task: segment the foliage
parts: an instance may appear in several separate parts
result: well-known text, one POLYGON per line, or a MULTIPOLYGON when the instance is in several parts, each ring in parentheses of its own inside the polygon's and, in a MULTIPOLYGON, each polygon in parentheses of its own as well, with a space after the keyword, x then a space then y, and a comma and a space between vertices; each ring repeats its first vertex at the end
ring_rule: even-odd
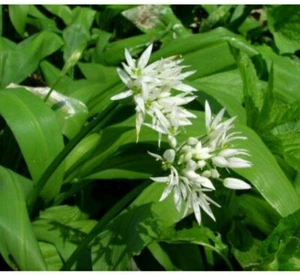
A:
POLYGON ((299 270, 300 152, 300 97, 299 22, 300 6, 228 5, 166 5, 160 6, 138 5, 87 5, 83 6, 51 5, 1 5, 0 10, 0 151, 0 236, 1 270, 171 270, 299 270), (195 88, 196 99, 186 105, 188 111, 197 116, 178 136, 178 142, 205 134, 205 101, 209 101, 213 115, 225 107, 227 120, 236 115, 235 130, 248 140, 232 140, 233 145, 249 151, 247 158, 252 164, 251 168, 225 171, 224 175, 240 179, 252 186, 250 190, 231 190, 221 187, 211 196, 222 208, 212 206, 216 222, 203 213, 200 226, 191 216, 177 211, 172 196, 160 201, 165 185, 148 179, 162 174, 161 165, 146 152, 162 155, 168 147, 168 139, 163 135, 160 149, 157 144, 158 136, 152 129, 143 126, 136 143, 135 108, 129 98, 114 103, 111 98, 127 89, 116 71, 125 60, 124 53, 125 47, 137 60, 150 44, 154 44, 149 64, 171 56, 179 56, 194 74, 189 75, 185 84, 195 88))

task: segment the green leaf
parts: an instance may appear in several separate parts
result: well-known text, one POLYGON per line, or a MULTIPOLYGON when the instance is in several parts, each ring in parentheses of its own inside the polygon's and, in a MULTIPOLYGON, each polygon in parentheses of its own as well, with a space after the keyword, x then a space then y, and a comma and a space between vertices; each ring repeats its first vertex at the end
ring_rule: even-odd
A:
POLYGON ((0 203, 1 201, 0 213, 1 217, 0 230, 1 237, 0 242, 0 252, 5 260, 14 270, 31 271, 42 271, 46 270, 46 266, 36 239, 33 232, 28 215, 22 185, 25 183, 23 179, 13 172, 2 167, 0 167, 0 203))
MULTIPOLYGON (((74 206, 61 205, 61 206, 52 207, 47 209, 41 213, 39 219, 33 222, 33 228, 38 240, 52 244, 55 246, 61 258, 66 261, 81 242, 96 224, 96 221, 92 220, 88 220, 86 215, 80 211, 78 207, 74 206)), ((82 262, 87 261, 86 257, 81 258, 82 262)))
POLYGON ((49 243, 43 242, 39 242, 39 245, 43 256, 47 265, 47 270, 50 271, 59 271, 63 264, 62 260, 54 245, 49 243))
POLYGON ((235 248, 241 251, 246 251, 250 249, 254 242, 253 238, 251 234, 243 223, 239 221, 233 221, 232 225, 231 223, 231 228, 228 234, 227 235, 228 240, 234 248, 235 248))
POLYGON ((253 64, 248 56, 244 53, 234 47, 230 47, 232 53, 236 61, 242 77, 243 85, 244 103, 245 101, 247 116, 247 123, 251 128, 255 128, 256 121, 263 104, 263 96, 262 89, 253 64))
POLYGON ((63 5, 43 5, 43 7, 52 13, 56 15, 62 19, 66 25, 69 25, 71 23, 72 19, 72 11, 69 6, 63 5))
POLYGON ((237 249, 233 248, 232 252, 234 256, 239 263, 243 268, 245 270, 252 270, 251 266, 252 266, 258 262, 262 259, 260 251, 261 247, 262 241, 261 241, 257 239, 253 238, 253 244, 249 250, 245 251, 241 251, 237 249))
MULTIPOLYGON (((80 130, 86 121, 88 116, 88 110, 86 106, 80 101, 76 99, 71 97, 65 96, 53 90, 50 95, 46 103, 48 105, 55 111, 58 123, 61 129, 61 132, 70 139, 74 137, 80 130)), ((48 87, 32 87, 17 85, 9 85, 8 88, 13 88, 22 87, 44 100, 48 94, 51 89, 48 87)))
POLYGON ((274 6, 267 9, 267 13, 268 25, 270 30, 274 37, 275 43, 281 53, 293 53, 300 49, 300 42, 299 44, 300 36, 300 7, 296 5, 282 5, 278 6, 274 6))
POLYGON ((91 81, 100 82, 104 83, 105 82, 110 82, 114 81, 119 78, 116 67, 110 67, 99 64, 93 63, 79 63, 78 65, 80 69, 86 78, 91 81))
POLYGON ((111 66, 119 65, 121 61, 124 60, 124 48, 130 50, 131 55, 135 55, 141 52, 147 46, 153 41, 157 38, 152 34, 144 34, 142 35, 134 36, 107 44, 103 52, 95 52, 94 57, 97 61, 104 65, 111 66))
POLYGON ((114 179, 118 178, 129 179, 147 179, 156 173, 160 171, 160 165, 155 162, 153 164, 153 159, 148 155, 146 150, 142 153, 133 153, 134 148, 136 144, 134 144, 131 150, 129 149, 127 153, 119 154, 115 157, 109 159, 104 162, 99 169, 100 171, 92 174, 86 177, 86 179, 114 179))
POLYGON ((215 252, 222 257, 222 258, 226 263, 230 269, 232 269, 231 265, 227 258, 228 258, 228 249, 226 245, 222 241, 221 236, 219 233, 211 231, 210 229, 203 226, 198 227, 189 229, 185 229, 178 231, 166 230, 160 238, 160 240, 165 242, 172 243, 183 243, 196 244, 204 247, 215 252))
POLYGON ((259 230, 267 235, 269 235, 278 223, 280 218, 279 214, 264 200, 255 196, 248 194, 244 194, 237 197, 238 203, 239 208, 243 216, 243 222, 247 225, 258 228, 259 230))
POLYGON ((290 58, 277 55, 271 48, 265 45, 260 46, 256 46, 256 48, 262 55, 269 67, 273 64, 274 75, 273 78, 274 83, 273 84, 274 92, 276 97, 284 102, 292 103, 296 100, 300 100, 300 94, 296 92, 300 84, 299 73, 300 75, 300 64, 296 61, 294 61, 290 58))
POLYGON ((162 202, 158 202, 164 187, 162 184, 154 183, 143 191, 141 195, 123 212, 114 219, 106 226, 105 230, 96 237, 97 242, 92 243, 93 270, 125 270, 129 260, 132 256, 140 253, 142 249, 154 239, 159 238, 164 230, 181 219, 183 213, 178 213, 174 206, 173 200, 170 197, 162 202))
POLYGON ((29 7, 28 5, 10 5, 8 6, 9 10, 9 13, 10 19, 13 25, 17 31, 21 36, 24 36, 25 29, 27 20, 27 16, 29 7))
POLYGON ((252 266, 252 269, 257 270, 277 270, 294 271, 299 270, 300 264, 300 252, 299 248, 300 240, 299 228, 300 226, 299 219, 300 215, 300 211, 298 211, 281 220, 278 225, 267 239, 263 242, 262 246, 261 251, 262 260, 252 266))
POLYGON ((235 131, 241 132, 241 135, 247 137, 247 141, 234 141, 233 144, 239 148, 243 148, 248 150, 251 156, 250 160, 254 165, 248 169, 236 169, 235 171, 250 181, 273 208, 283 217, 288 215, 300 208, 300 200, 291 182, 286 177, 280 168, 275 158, 267 148, 259 137, 249 128, 240 124, 236 124, 235 131))
POLYGON ((205 270, 202 260, 202 256, 200 251, 197 245, 190 244, 184 241, 183 243, 178 243, 172 244, 174 243, 158 242, 153 242, 147 246, 147 247, 158 262, 168 271, 201 271, 205 270))
MULTIPOLYGON (((34 182, 36 182, 40 177, 49 164, 63 148, 63 140, 56 119, 55 113, 44 104, 42 100, 24 89, 18 88, 20 89, 8 89, 0 91, 0 113, 12 131, 19 145, 31 175, 34 182)), ((46 186, 43 190, 41 196, 46 200, 50 199, 59 192, 62 183, 63 167, 54 173, 46 186)))
POLYGON ((81 163, 85 161, 89 156, 91 152, 96 146, 100 139, 100 135, 97 133, 93 133, 81 140, 77 145, 66 158, 65 161, 65 170, 67 175, 69 169, 74 168, 72 169, 76 169, 78 163, 81 163))
POLYGON ((92 25, 96 12, 93 10, 88 8, 76 7, 72 12, 72 23, 68 27, 64 29, 63 33, 63 37, 65 42, 64 55, 63 55, 65 62, 69 59, 74 52, 79 48, 84 48, 87 44, 90 38, 90 29, 92 25))
MULTIPOLYGON (((211 75, 207 77, 197 79, 191 82, 191 85, 196 88, 200 91, 203 91, 207 94, 211 96, 216 100, 223 106, 226 107, 226 111, 232 116, 237 116, 237 120, 241 122, 246 123, 246 114, 245 110, 242 106, 242 85, 240 76, 237 73, 237 71, 231 71, 227 72, 221 73, 211 75)), ((204 102, 205 96, 200 94, 197 99, 199 101, 203 104, 204 102)))
POLYGON ((7 87, 6 86, 11 83, 18 83, 24 80, 29 75, 37 69, 39 62, 47 56, 54 52, 60 48, 62 44, 61 38, 52 32, 44 31, 25 40, 18 44, 15 50, 5 51, 1 51, 0 56, 0 72, 1 76, 0 83, 1 88, 7 87), (9 70, 6 68, 14 68, 13 70, 9 70))

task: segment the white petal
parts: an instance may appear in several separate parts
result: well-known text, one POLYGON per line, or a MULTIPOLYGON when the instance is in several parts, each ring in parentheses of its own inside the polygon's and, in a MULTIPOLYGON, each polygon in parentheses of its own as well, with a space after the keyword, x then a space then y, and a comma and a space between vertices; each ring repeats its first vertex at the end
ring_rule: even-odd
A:
POLYGON ((195 145, 199 142, 197 138, 193 137, 189 137, 187 141, 187 144, 191 145, 195 145))
POLYGON ((132 90, 127 90, 129 91, 123 92, 112 97, 111 96, 111 100, 118 100, 126 98, 132 96, 133 94, 132 90))
POLYGON ((173 188, 173 186, 172 185, 168 185, 165 189, 159 201, 163 201, 164 199, 168 197, 171 192, 173 188))
POLYGON ((145 115, 141 112, 137 112, 136 115, 136 128, 137 138, 136 142, 138 142, 139 138, 139 134, 141 129, 141 127, 143 123, 145 115))
POLYGON ((228 159, 229 164, 228 167, 233 169, 234 168, 248 168, 252 166, 252 163, 243 159, 234 157, 228 159))
POLYGON ((179 84, 172 88, 174 88, 174 89, 188 93, 193 91, 197 91, 197 89, 195 89, 195 88, 191 86, 186 84, 181 83, 179 84))
POLYGON ((140 96, 136 96, 138 95, 134 96, 135 103, 137 104, 138 110, 140 110, 144 115, 145 111, 145 103, 142 97, 140 96))
POLYGON ((129 66, 133 69, 135 68, 135 63, 134 58, 133 60, 128 50, 126 48, 125 50, 125 57, 127 62, 129 66))
POLYGON ((169 181, 169 177, 151 177, 149 178, 155 182, 166 183, 169 181))
POLYGON ((128 87, 130 87, 132 82, 131 78, 121 69, 119 68, 117 68, 117 72, 119 75, 119 76, 124 84, 128 87))
POLYGON ((225 187, 226 187, 230 189, 242 190, 245 189, 250 189, 251 187, 250 185, 242 180, 234 178, 226 178, 223 183, 225 187))
POLYGON ((205 101, 205 118, 206 128, 208 131, 211 127, 210 128, 212 116, 210 106, 208 102, 209 101, 205 101))
POLYGON ((212 157, 212 160, 213 164, 217 166, 222 168, 224 167, 228 167, 229 163, 228 162, 225 158, 220 156, 215 156, 217 157, 212 157))
POLYGON ((192 195, 192 203, 195 216, 197 221, 200 226, 201 223, 201 215, 200 206, 198 204, 198 199, 196 194, 194 192, 192 195))
POLYGON ((145 67, 147 64, 149 60, 152 50, 153 44, 151 44, 143 53, 140 58, 138 62, 138 63, 137 67, 141 69, 145 68, 145 67))
POLYGON ((211 128, 214 128, 212 129, 216 128, 221 121, 225 112, 225 108, 223 108, 216 116, 213 120, 211 124, 211 128))
POLYGON ((182 200, 181 191, 179 186, 176 186, 174 190, 174 202, 176 206, 177 211, 180 212, 182 204, 182 200))
POLYGON ((187 170, 191 170, 195 171, 197 168, 197 163, 196 162, 192 160, 188 160, 187 163, 186 168, 187 170))
POLYGON ((169 134, 167 129, 163 129, 162 127, 155 125, 147 123, 144 123, 142 124, 151 128, 159 133, 164 134, 169 134))
POLYGON ((207 178, 205 177, 200 177, 198 182, 204 187, 214 190, 215 190, 215 188, 211 181, 207 178))
POLYGON ((157 159, 155 160, 163 160, 163 159, 160 155, 152 153, 148 151, 148 154, 155 158, 157 159))
POLYGON ((200 201, 200 205, 203 210, 215 221, 216 221, 212 211, 210 207, 205 198, 206 197, 202 195, 202 197, 201 195, 199 199, 200 201))
POLYGON ((175 150, 171 149, 169 149, 165 151, 163 155, 164 159, 168 161, 170 163, 172 163, 174 161, 176 154, 175 150))
POLYGON ((175 137, 171 135, 168 135, 168 140, 171 147, 174 148, 177 146, 177 141, 175 137))

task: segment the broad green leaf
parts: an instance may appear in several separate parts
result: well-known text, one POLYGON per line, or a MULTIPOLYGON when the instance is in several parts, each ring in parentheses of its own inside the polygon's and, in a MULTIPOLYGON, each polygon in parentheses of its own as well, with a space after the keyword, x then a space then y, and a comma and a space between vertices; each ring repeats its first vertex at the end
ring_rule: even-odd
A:
POLYGON ((274 37, 275 43, 281 53, 293 53, 300 49, 300 42, 299 44, 300 36, 300 7, 296 5, 278 5, 280 6, 275 6, 267 8, 267 13, 268 25, 270 30, 274 37))
POLYGON ((228 234, 227 233, 227 238, 231 245, 235 248, 241 251, 246 251, 250 249, 254 242, 253 238, 251 234, 247 228, 242 222, 238 221, 233 221, 231 225, 231 228, 228 234))
POLYGON ((170 197, 162 202, 158 202, 165 185, 154 183, 147 188, 141 194, 128 208, 114 219, 106 226, 105 230, 96 237, 94 242, 91 247, 92 251, 93 270, 103 271, 106 270, 124 270, 127 266, 130 259, 133 255, 138 255, 144 247, 154 239, 159 238, 164 230, 181 219, 183 213, 178 213, 174 206, 173 200, 170 197))
POLYGON ((242 103, 243 101, 243 86, 242 81, 239 70, 235 69, 236 70, 232 70, 224 72, 213 74, 209 76, 199 78, 191 82, 191 85, 196 84, 198 89, 207 91, 218 92, 218 97, 222 94, 228 95, 235 98, 237 102, 242 103))
POLYGON ((202 256, 200 251, 197 245, 191 244, 187 241, 187 242, 183 241, 182 243, 178 242, 174 243, 158 242, 153 242, 147 246, 147 247, 158 262, 168 271, 201 271, 205 270, 202 260, 202 256))
POLYGON ((48 272, 49 271, 59 271, 61 268, 63 264, 62 260, 54 245, 49 243, 43 242, 39 242, 39 244, 41 251, 46 263, 48 272))
POLYGON ((277 270, 294 271, 299 270, 300 264, 300 253, 299 248, 300 240, 299 229, 300 225, 299 222, 300 212, 298 211, 282 219, 274 230, 269 236, 262 244, 261 252, 262 260, 252 266, 252 269, 257 270, 277 270))
MULTIPOLYGON (((80 101, 74 98, 63 95, 53 90, 51 94, 46 103, 49 106, 55 111, 58 123, 61 129, 61 132, 70 139, 74 137, 80 130, 86 121, 88 116, 88 111, 86 106, 80 101)), ((44 100, 50 91, 50 87, 32 87, 9 84, 8 88, 22 87, 44 100)))
POLYGON ((74 51, 75 51, 79 48, 83 48, 87 46, 87 43, 90 38, 90 34, 89 31, 80 24, 71 24, 70 26, 63 30, 63 37, 65 42, 64 57, 65 63, 70 58, 74 51))
POLYGON ((46 270, 46 265, 41 253, 39 246, 32 229, 28 215, 23 189, 21 185, 25 183, 21 177, 11 171, 0 166, 0 214, 1 215, 0 230, 1 237, 0 242, 0 250, 1 254, 5 260, 14 270, 31 271, 42 271, 46 270))
POLYGON ((271 206, 283 217, 292 213, 300 208, 300 200, 291 182, 286 177, 280 168, 274 157, 261 140, 251 129, 246 126, 239 124, 237 124, 234 130, 242 133, 242 135, 247 137, 247 141, 234 141, 233 143, 239 148, 244 148, 248 150, 251 156, 249 160, 253 163, 253 167, 246 169, 240 169, 235 171, 250 181, 271 206))
POLYGON ((18 44, 15 50, 5 51, 0 52, 0 73, 1 77, 0 82, 0 87, 2 88, 6 87, 9 83, 18 83, 24 80, 30 74, 36 70, 38 66, 40 61, 46 57, 60 48, 62 44, 62 41, 60 37, 53 33, 48 31, 44 31, 25 40, 18 44), (9 70, 6 68, 14 68, 13 70, 9 70))
POLYGON ((21 36, 24 36, 25 26, 26 28, 27 17, 29 6, 27 5, 9 5, 8 7, 10 19, 13 25, 17 31, 21 36))
POLYGON ((127 48, 133 56, 139 53, 145 49, 149 44, 158 38, 152 34, 144 34, 142 35, 134 36, 107 44, 103 52, 94 53, 95 57, 94 57, 97 61, 101 62, 101 64, 109 66, 114 66, 120 64, 121 61, 125 59, 124 56, 124 49, 127 48))
POLYGON ((12 41, 4 37, 0 37, 0 47, 1 51, 5 51, 14 50, 16 49, 16 44, 12 41))
POLYGON ((288 57, 279 56, 269 47, 265 45, 260 45, 255 48, 260 52, 267 63, 269 68, 273 62, 274 77, 274 81, 273 85, 274 87, 275 97, 276 97, 284 102, 292 103, 293 102, 300 99, 300 94, 297 92, 300 84, 299 73, 300 75, 300 64, 294 61, 288 57))
POLYGON ((156 173, 160 171, 160 166, 157 162, 153 162, 153 158, 149 155, 145 149, 143 153, 134 153, 135 143, 130 151, 129 149, 127 153, 120 154, 116 157, 111 158, 107 160, 99 168, 100 171, 90 175, 85 179, 114 179, 118 178, 135 179, 147 179, 156 173))
POLYGON ((162 241, 170 243, 187 243, 199 245, 204 247, 215 252, 221 256, 230 269, 232 268, 230 263, 227 258, 228 258, 228 249, 226 245, 222 241, 221 236, 219 233, 211 231, 210 229, 202 225, 202 226, 189 229, 185 229, 178 231, 166 230, 159 239, 162 241))
POLYGON ((251 266, 260 261, 262 257, 261 258, 260 252, 262 241, 259 240, 254 238, 253 240, 253 244, 248 251, 241 251, 237 249, 233 248, 232 251, 233 254, 236 259, 245 271, 246 270, 252 270, 251 266))
MULTIPOLYGON (((81 212, 78 207, 74 206, 61 205, 61 206, 52 207, 45 210, 36 221, 33 222, 33 228, 38 240, 49 243, 55 246, 61 258, 65 261, 69 258, 76 248, 96 224, 96 221, 87 219, 87 215, 81 212)), ((87 258, 83 257, 81 262, 87 261, 87 258)))
POLYGON ((88 136, 81 140, 78 144, 65 159, 65 170, 68 174, 68 170, 75 167, 76 170, 75 164, 76 165, 85 161, 96 146, 100 139, 100 135, 97 133, 92 133, 92 134, 88 136))
POLYGON ((237 49, 231 46, 231 51, 236 61, 241 74, 241 76, 243 83, 243 89, 244 99, 247 115, 247 123, 251 128, 255 128, 258 114, 261 110, 263 103, 263 97, 262 88, 258 79, 255 68, 249 57, 244 53, 237 49))
MULTIPOLYGON (((246 114, 245 110, 242 106, 242 101, 241 97, 242 89, 242 85, 240 79, 241 78, 237 79, 236 74, 232 74, 230 70, 230 73, 228 72, 213 75, 195 80, 191 82, 191 85, 196 88, 200 91, 203 91, 207 94, 211 96, 216 100, 223 106, 226 107, 226 111, 232 116, 237 116, 237 120, 241 122, 246 123, 246 114), (226 77, 229 79, 233 78, 232 84, 230 80, 226 83, 226 77), (221 85, 215 85, 219 82, 223 82, 221 85), (237 82, 240 85, 236 85, 237 82)), ((201 92, 194 93, 198 96, 197 100, 201 102, 203 105, 205 97, 201 92)))
POLYGON ((71 23, 72 19, 72 11, 69 6, 63 5, 43 5, 43 7, 52 13, 56 15, 62 19, 66 25, 69 25, 71 23))
MULTIPOLYGON (((164 250, 158 242, 151 242, 147 247, 157 261, 164 267, 166 271, 177 271, 181 269, 177 268, 175 264, 174 265, 170 257, 167 252, 164 251, 164 250)), ((191 255, 193 255, 192 253, 191 255)))
POLYGON ((66 62, 73 53, 73 52, 79 48, 87 46, 87 44, 90 38, 90 29, 92 25, 95 15, 95 11, 89 8, 76 7, 76 8, 72 10, 72 21, 70 25, 63 30, 63 37, 65 42, 64 53, 63 57, 66 62))
POLYGON ((93 63, 79 63, 78 65, 80 69, 86 78, 87 80, 104 83, 116 81, 116 79, 120 79, 117 73, 117 68, 115 67, 110 67, 99 64, 93 63))
MULTIPOLYGON (((258 53, 256 49, 247 42, 244 38, 233 33, 224 28, 220 27, 209 32, 205 33, 196 34, 188 37, 178 38, 175 43, 171 42, 165 44, 163 48, 156 52, 152 54, 150 61, 155 61, 162 57, 166 57, 180 54, 185 58, 186 54, 191 54, 190 62, 192 60, 192 53, 201 50, 206 50, 207 53, 215 53, 210 56, 206 56, 206 58, 210 58, 210 64, 205 66, 213 67, 212 64, 219 67, 219 61, 223 59, 227 60, 228 65, 234 65, 234 61, 230 54, 223 57, 218 52, 209 48, 221 48, 225 53, 225 49, 222 48, 229 42, 234 46, 242 50, 250 56, 256 55, 258 53)), ((199 78, 198 73, 194 74, 191 79, 199 78)), ((227 48, 226 52, 229 53, 229 49, 227 48)), ((203 64, 197 64, 200 66, 203 64)), ((192 66, 196 68, 198 66, 192 66)), ((202 74, 201 76, 206 75, 202 74)))
POLYGON ((241 212, 244 216, 243 222, 247 225, 258 228, 259 230, 267 235, 269 235, 277 224, 278 224, 280 217, 276 211, 264 200, 255 196, 248 194, 244 194, 237 197, 239 207, 241 212))
MULTIPOLYGON (((63 140, 56 119, 55 113, 44 104, 42 100, 24 89, 20 88, 16 89, 8 89, 0 91, 0 113, 12 131, 19 145, 33 180, 35 183, 39 179, 44 171, 50 163, 63 148, 63 140)), ((49 200, 59 192, 62 182, 63 171, 61 167, 54 173, 43 190, 41 195, 45 200, 49 200)))

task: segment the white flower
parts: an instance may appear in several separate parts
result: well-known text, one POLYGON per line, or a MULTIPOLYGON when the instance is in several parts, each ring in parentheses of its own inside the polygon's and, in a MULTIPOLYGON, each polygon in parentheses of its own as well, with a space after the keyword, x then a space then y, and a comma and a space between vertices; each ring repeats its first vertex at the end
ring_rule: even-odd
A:
MULTIPOLYGON (((185 215, 190 211, 194 212, 197 222, 201 224, 201 212, 202 210, 214 220, 215 220, 210 204, 213 204, 218 207, 221 207, 206 194, 209 192, 216 191, 218 187, 218 182, 222 182, 225 187, 238 190, 247 189, 252 187, 242 180, 228 177, 224 179, 218 169, 223 168, 229 169, 244 168, 248 168, 253 165, 250 161, 242 159, 240 156, 250 156, 247 150, 243 149, 231 148, 230 141, 236 138, 244 139, 244 137, 238 136, 234 133, 226 133, 235 126, 233 124, 234 118, 222 121, 226 109, 222 109, 213 119, 208 103, 206 101, 206 122, 207 134, 200 137, 189 137, 183 144, 177 145, 177 139, 171 135, 168 136, 170 145, 172 149, 166 150, 162 157, 151 153, 151 155, 162 162, 163 169, 169 171, 169 176, 153 178, 152 179, 167 185, 162 195, 160 200, 163 200, 173 192, 174 202, 177 210, 181 212, 182 202, 186 203, 184 214, 185 215)), ((152 127, 156 127, 167 133, 172 122, 163 111, 169 107, 163 108, 156 107, 160 110, 152 112, 157 112, 152 127)))
POLYGON ((242 190, 245 189, 250 189, 251 187, 250 185, 242 180, 234 178, 225 178, 223 183, 225 187, 229 188, 230 189, 242 190))
POLYGON ((188 119, 197 117, 192 113, 187 111, 183 106, 196 98, 195 96, 188 96, 196 89, 182 82, 185 78, 196 72, 194 71, 186 72, 182 73, 182 70, 188 66, 179 66, 183 59, 178 60, 175 56, 159 60, 147 66, 149 61, 152 49, 152 43, 142 54, 139 60, 134 60, 127 49, 125 49, 125 55, 126 63, 122 63, 124 71, 118 67, 117 71, 123 83, 127 86, 128 90, 125 91, 112 97, 111 100, 118 100, 128 98, 132 98, 136 106, 136 122, 137 142, 140 131, 143 124, 153 129, 159 133, 159 145, 161 140, 162 135, 175 136, 179 133, 179 127, 190 125, 193 123, 188 119), (181 92, 173 97, 171 89, 175 89, 181 92), (152 123, 145 122, 148 116, 151 117, 152 123))
POLYGON ((223 108, 213 119, 210 107, 208 102, 206 100, 205 105, 205 123, 208 137, 210 142, 210 146, 215 150, 217 148, 221 148, 225 147, 226 144, 233 140, 238 139, 248 139, 245 137, 239 136, 235 136, 240 133, 234 132, 230 134, 227 135, 227 132, 234 127, 233 123, 236 118, 237 117, 233 117, 229 119, 222 122, 222 118, 223 118, 225 112, 225 108, 223 108))

